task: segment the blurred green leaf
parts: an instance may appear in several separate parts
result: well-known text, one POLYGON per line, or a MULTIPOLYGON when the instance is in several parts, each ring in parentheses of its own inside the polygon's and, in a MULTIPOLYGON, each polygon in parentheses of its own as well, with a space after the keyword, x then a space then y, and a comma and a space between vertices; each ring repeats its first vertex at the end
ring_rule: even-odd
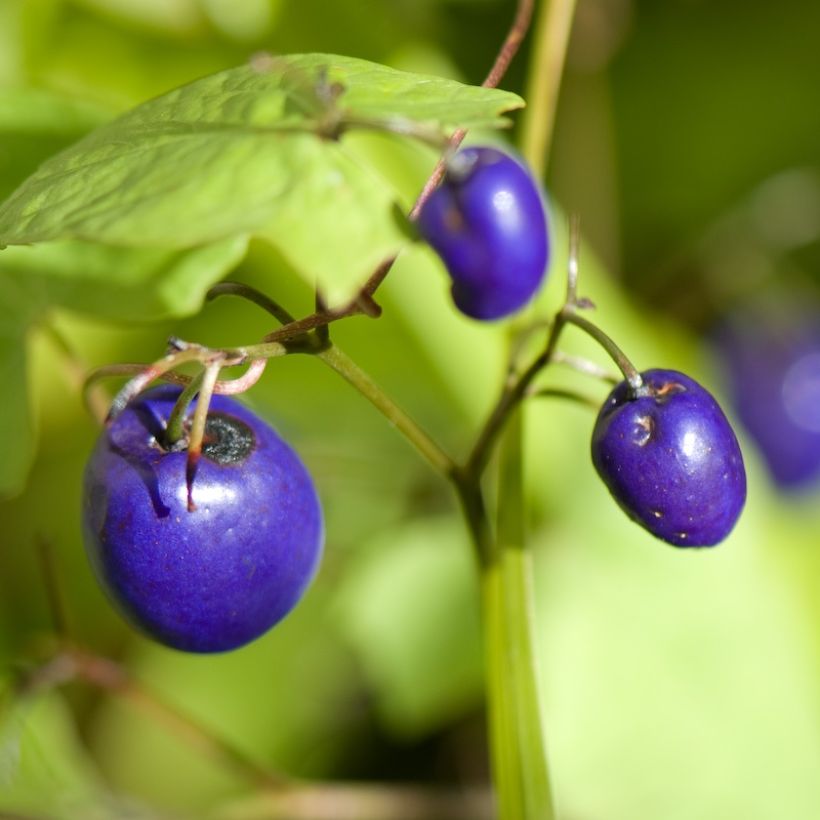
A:
POLYGON ((6 432, 3 457, 0 461, 0 496, 15 495, 22 489, 36 451, 34 422, 30 407, 27 373, 26 338, 30 328, 48 309, 59 306, 111 320, 128 321, 145 321, 194 313, 200 308, 207 288, 240 262, 247 249, 247 238, 238 237, 187 251, 116 248, 80 242, 49 243, 33 247, 8 248, 0 253, 0 383, 15 386, 6 392, 0 407, 0 428, 6 432))
POLYGON ((350 561, 341 584, 337 605, 342 629, 360 658, 372 686, 376 689, 377 707, 383 720, 395 733, 415 737, 440 727, 441 723, 475 707, 482 697, 483 656, 481 650, 478 582, 473 553, 463 528, 456 518, 444 517, 409 523, 378 536, 350 561))
POLYGON ((17 281, 29 291, 38 294, 42 305, 55 305, 113 320, 142 321, 192 314, 200 308, 207 289, 241 261, 247 249, 248 238, 240 236, 185 251, 157 249, 128 249, 75 241, 48 243, 27 247, 10 247, 0 253, 0 277, 17 281))
POLYGON ((405 73, 361 60, 330 55, 293 55, 256 68, 247 66, 212 75, 145 104, 101 128, 45 164, 0 207, 0 242, 15 244, 74 238, 134 246, 188 247, 239 233, 256 232, 269 238, 302 273, 323 283, 331 299, 347 297, 381 260, 408 243, 405 227, 394 212, 395 194, 382 178, 347 153, 344 142, 317 137, 334 104, 321 97, 337 84, 344 89, 338 109, 343 120, 379 128, 386 124, 436 129, 498 124, 498 115, 523 104, 517 95, 492 89, 473 88, 448 80, 405 73))
POLYGON ((137 806, 120 800, 108 791, 78 738, 71 716, 58 693, 51 692, 21 699, 7 705, 0 717, 0 814, 12 813, 44 815, 54 820, 101 820, 115 816, 125 816, 124 812, 136 819, 150 816, 137 810, 137 806))
POLYGON ((30 88, 0 88, 0 199, 6 198, 45 158, 54 154, 110 118, 106 111, 97 106, 40 89, 30 88))
MULTIPOLYGON (((233 652, 207 656, 172 651, 143 639, 135 644, 129 667, 171 706, 177 703, 179 710, 260 763, 291 777, 325 777, 344 762, 362 716, 354 666, 328 610, 320 579, 290 616, 254 643, 233 652)), ((105 773, 117 789, 133 791, 170 807, 192 809, 198 818, 216 803, 247 789, 247 777, 206 753, 173 727, 151 719, 116 698, 101 705, 90 741, 105 773)))
POLYGON ((107 113, 98 106, 41 89, 33 88, 0 88, 0 134, 3 138, 11 134, 28 135, 35 134, 46 134, 76 136, 102 124, 109 118, 107 113))

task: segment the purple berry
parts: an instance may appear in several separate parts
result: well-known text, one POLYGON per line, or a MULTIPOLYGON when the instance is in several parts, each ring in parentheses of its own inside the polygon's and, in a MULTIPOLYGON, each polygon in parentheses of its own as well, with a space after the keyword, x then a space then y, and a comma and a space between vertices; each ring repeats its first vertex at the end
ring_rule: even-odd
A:
POLYGON ((101 435, 85 470, 83 521, 87 554, 103 589, 128 621, 149 636, 173 648, 193 652, 218 652, 233 649, 254 640, 287 615, 301 597, 317 569, 323 542, 322 512, 312 480, 294 451, 265 423, 233 399, 214 395, 209 411, 202 454, 193 485, 194 512, 187 511, 186 451, 169 451, 162 446, 166 421, 181 390, 166 385, 137 396, 101 435))
POLYGON ((540 191, 530 173, 516 160, 493 147, 470 147, 459 152, 452 161, 440 186, 433 192, 420 211, 417 222, 420 233, 442 258, 452 280, 452 294, 456 305, 465 315, 482 320, 498 319, 521 309, 534 295, 544 279, 549 257, 549 247, 546 216, 540 191))
POLYGON ((676 371, 654 369, 642 373, 644 388, 637 397, 626 382, 621 382, 610 394, 600 411, 593 432, 591 450, 595 468, 617 502, 632 519, 658 537, 677 546, 712 546, 725 538, 735 525, 745 501, 746 479, 742 456, 733 430, 714 398, 694 380, 676 371))
POLYGON ((783 489, 796 490, 816 485, 820 476, 820 312, 806 305, 787 304, 775 298, 760 306, 748 306, 734 312, 713 335, 725 364, 730 400, 741 422, 757 444, 775 483, 783 489))

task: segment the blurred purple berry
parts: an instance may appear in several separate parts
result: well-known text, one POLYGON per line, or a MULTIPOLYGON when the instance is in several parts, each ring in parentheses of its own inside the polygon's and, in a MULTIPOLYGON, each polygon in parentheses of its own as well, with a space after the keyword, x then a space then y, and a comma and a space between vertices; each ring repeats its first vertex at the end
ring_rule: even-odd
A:
POLYGON ((441 257, 452 280, 452 297, 460 311, 474 319, 489 320, 501 318, 521 309, 531 300, 543 281, 549 260, 549 244, 546 213, 540 191, 530 172, 516 160, 499 150, 491 147, 470 147, 459 152, 453 159, 441 184, 432 194, 422 208, 417 221, 420 233, 441 257))
POLYGON ((741 308, 730 315, 713 335, 719 355, 723 362, 730 401, 740 421, 757 445, 775 483, 782 488, 795 490, 811 486, 820 480, 820 309, 814 311, 809 300, 801 304, 784 302, 775 298, 763 304, 741 308))

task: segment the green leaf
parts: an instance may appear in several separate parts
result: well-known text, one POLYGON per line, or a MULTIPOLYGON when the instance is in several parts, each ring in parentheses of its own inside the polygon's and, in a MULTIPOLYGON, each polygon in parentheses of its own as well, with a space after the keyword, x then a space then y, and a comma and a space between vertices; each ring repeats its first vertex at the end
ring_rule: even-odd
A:
POLYGON ((355 150, 355 134, 346 134, 347 128, 450 131, 457 127, 499 125, 499 115, 524 104, 517 95, 497 90, 471 87, 449 80, 401 72, 359 59, 319 54, 271 58, 265 67, 245 66, 209 76, 142 105, 91 134, 46 163, 0 207, 0 244, 18 244, 76 238, 118 245, 188 247, 247 232, 268 237, 304 275, 320 280, 331 298, 347 297, 382 259, 408 243, 406 228, 394 213, 395 192, 355 150))
POLYGON ((33 247, 8 248, 0 253, 0 384, 11 386, 0 405, 0 429, 5 433, 3 457, 0 461, 0 497, 14 495, 21 491, 36 452, 35 432, 30 405, 26 374, 26 338, 30 328, 46 310, 57 306, 118 321, 143 321, 193 314, 201 305, 207 288, 221 278, 241 260, 247 248, 247 237, 237 237, 187 251, 116 248, 80 242, 49 243, 33 247))
POLYGON ((114 792, 106 785, 95 763, 86 750, 63 697, 57 691, 48 691, 26 696, 14 696, 9 683, 0 714, 0 817, 47 817, 53 820, 109 820, 114 817, 136 820, 158 820, 159 815, 137 799, 114 792))
POLYGON ((111 799, 94 765, 83 748, 69 713, 61 697, 56 693, 52 692, 29 698, 18 698, 4 708, 0 720, 0 815, 5 812, 44 815, 60 819, 72 817, 103 818, 103 803, 111 804, 111 799))
POLYGON ((122 321, 145 321, 193 314, 200 308, 207 289, 241 261, 247 249, 248 238, 240 236, 187 251, 156 249, 128 249, 75 241, 49 243, 28 247, 11 247, 0 253, 0 277, 15 281, 42 304, 65 307, 79 312, 122 321))

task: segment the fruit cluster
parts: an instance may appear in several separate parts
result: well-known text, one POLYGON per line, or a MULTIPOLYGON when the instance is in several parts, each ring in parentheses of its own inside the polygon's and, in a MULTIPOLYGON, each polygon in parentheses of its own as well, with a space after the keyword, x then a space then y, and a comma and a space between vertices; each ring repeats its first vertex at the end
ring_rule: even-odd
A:
MULTIPOLYGON (((94 570, 114 603, 132 624, 168 646, 195 652, 225 651, 252 641, 284 617, 299 600, 316 571, 323 540, 322 514, 312 480, 294 452, 260 419, 231 399, 214 395, 206 418, 201 461, 193 479, 183 441, 168 441, 168 421, 182 391, 166 385, 136 396, 106 427, 87 465, 84 498, 84 524, 87 548, 94 570)), ((599 413, 592 436, 592 461, 602 480, 627 514, 652 534, 678 547, 718 544, 733 529, 745 501, 745 474, 740 449, 731 427, 712 396, 691 378, 671 370, 650 370, 622 382, 609 395, 599 413)), ((545 278, 549 253, 547 222, 542 196, 530 173, 516 160, 492 147, 466 148, 454 157, 440 187, 428 199, 417 216, 420 233, 441 256, 451 278, 456 306, 470 317, 491 321, 523 308, 532 298, 545 278)))

